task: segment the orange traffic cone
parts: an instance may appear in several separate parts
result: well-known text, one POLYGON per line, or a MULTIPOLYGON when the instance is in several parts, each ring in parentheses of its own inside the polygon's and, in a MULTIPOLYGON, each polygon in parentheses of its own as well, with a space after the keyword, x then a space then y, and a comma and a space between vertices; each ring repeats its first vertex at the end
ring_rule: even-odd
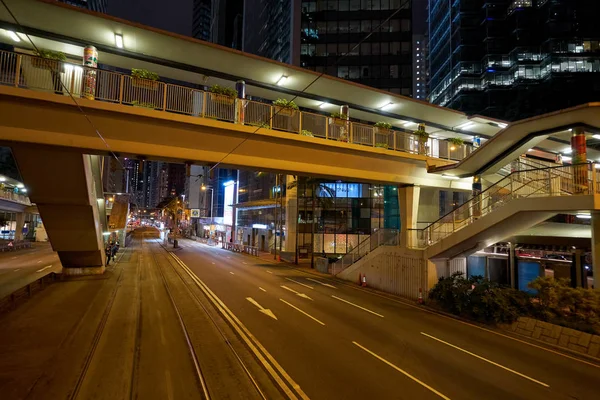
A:
POLYGON ((364 287, 366 287, 367 286, 366 275, 365 273, 362 277, 362 282, 361 286, 364 287))
POLYGON ((359 287, 362 283, 362 275, 360 272, 359 275, 358 281, 359 287))
POLYGON ((419 288, 418 302, 419 304, 423 304, 422 289, 423 288, 419 288))

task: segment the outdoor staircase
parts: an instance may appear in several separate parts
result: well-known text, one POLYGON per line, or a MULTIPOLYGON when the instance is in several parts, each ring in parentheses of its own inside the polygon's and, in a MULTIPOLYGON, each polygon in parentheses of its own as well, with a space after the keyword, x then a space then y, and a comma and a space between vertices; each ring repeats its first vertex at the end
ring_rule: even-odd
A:
POLYGON ((399 243, 399 230, 393 229, 380 229, 359 243, 359 245, 351 250, 339 260, 329 265, 328 272, 335 276, 374 250, 381 246, 397 246, 399 243))
MULTIPOLYGON (((531 198, 539 199, 546 198, 545 202, 539 203, 539 209, 548 212, 553 210, 545 210, 544 205, 549 202, 551 198, 589 195, 600 193, 600 186, 595 164, 582 164, 543 168, 531 168, 514 171, 484 191, 479 195, 472 198, 425 228, 409 230, 407 247, 424 250, 448 238, 457 232, 475 223, 518 199, 531 198)), ((495 218, 487 218, 490 222, 495 218)), ((531 224, 536 220, 532 219, 531 224)))

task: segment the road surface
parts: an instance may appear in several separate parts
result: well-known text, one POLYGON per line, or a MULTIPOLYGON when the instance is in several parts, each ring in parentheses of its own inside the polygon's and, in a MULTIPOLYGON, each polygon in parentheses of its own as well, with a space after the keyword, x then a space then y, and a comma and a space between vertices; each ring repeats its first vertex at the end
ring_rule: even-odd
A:
POLYGON ((599 399, 600 366, 585 359, 559 353, 533 342, 518 340, 443 316, 425 311, 417 307, 331 280, 241 254, 182 240, 182 248, 173 252, 232 311, 301 388, 308 398, 321 399, 599 399))

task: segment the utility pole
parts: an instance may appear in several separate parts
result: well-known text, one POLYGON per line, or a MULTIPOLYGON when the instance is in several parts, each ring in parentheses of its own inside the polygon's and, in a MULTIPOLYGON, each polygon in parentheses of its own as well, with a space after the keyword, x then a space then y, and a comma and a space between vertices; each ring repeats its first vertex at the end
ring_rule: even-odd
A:
POLYGON ((274 221, 274 228, 275 226, 274 233, 274 260, 278 259, 277 258, 277 226, 278 220, 277 205, 277 196, 278 180, 278 176, 276 173, 276 181, 274 197, 275 202, 274 221))
POLYGON ((284 209, 283 204, 284 206, 283 194, 283 182, 285 182, 284 177, 284 175, 280 175, 279 179, 279 183, 280 203, 281 204, 280 211, 280 231, 279 252, 280 259, 281 257, 282 252, 283 234, 284 216, 283 211, 284 209))

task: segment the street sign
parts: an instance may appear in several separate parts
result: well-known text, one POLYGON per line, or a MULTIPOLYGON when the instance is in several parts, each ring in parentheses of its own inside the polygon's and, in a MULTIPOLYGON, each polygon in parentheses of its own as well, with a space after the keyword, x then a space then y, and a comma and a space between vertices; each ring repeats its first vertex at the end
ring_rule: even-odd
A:
POLYGON ((198 209, 192 209, 191 208, 190 213, 191 218, 199 218, 200 216, 200 210, 198 209))

